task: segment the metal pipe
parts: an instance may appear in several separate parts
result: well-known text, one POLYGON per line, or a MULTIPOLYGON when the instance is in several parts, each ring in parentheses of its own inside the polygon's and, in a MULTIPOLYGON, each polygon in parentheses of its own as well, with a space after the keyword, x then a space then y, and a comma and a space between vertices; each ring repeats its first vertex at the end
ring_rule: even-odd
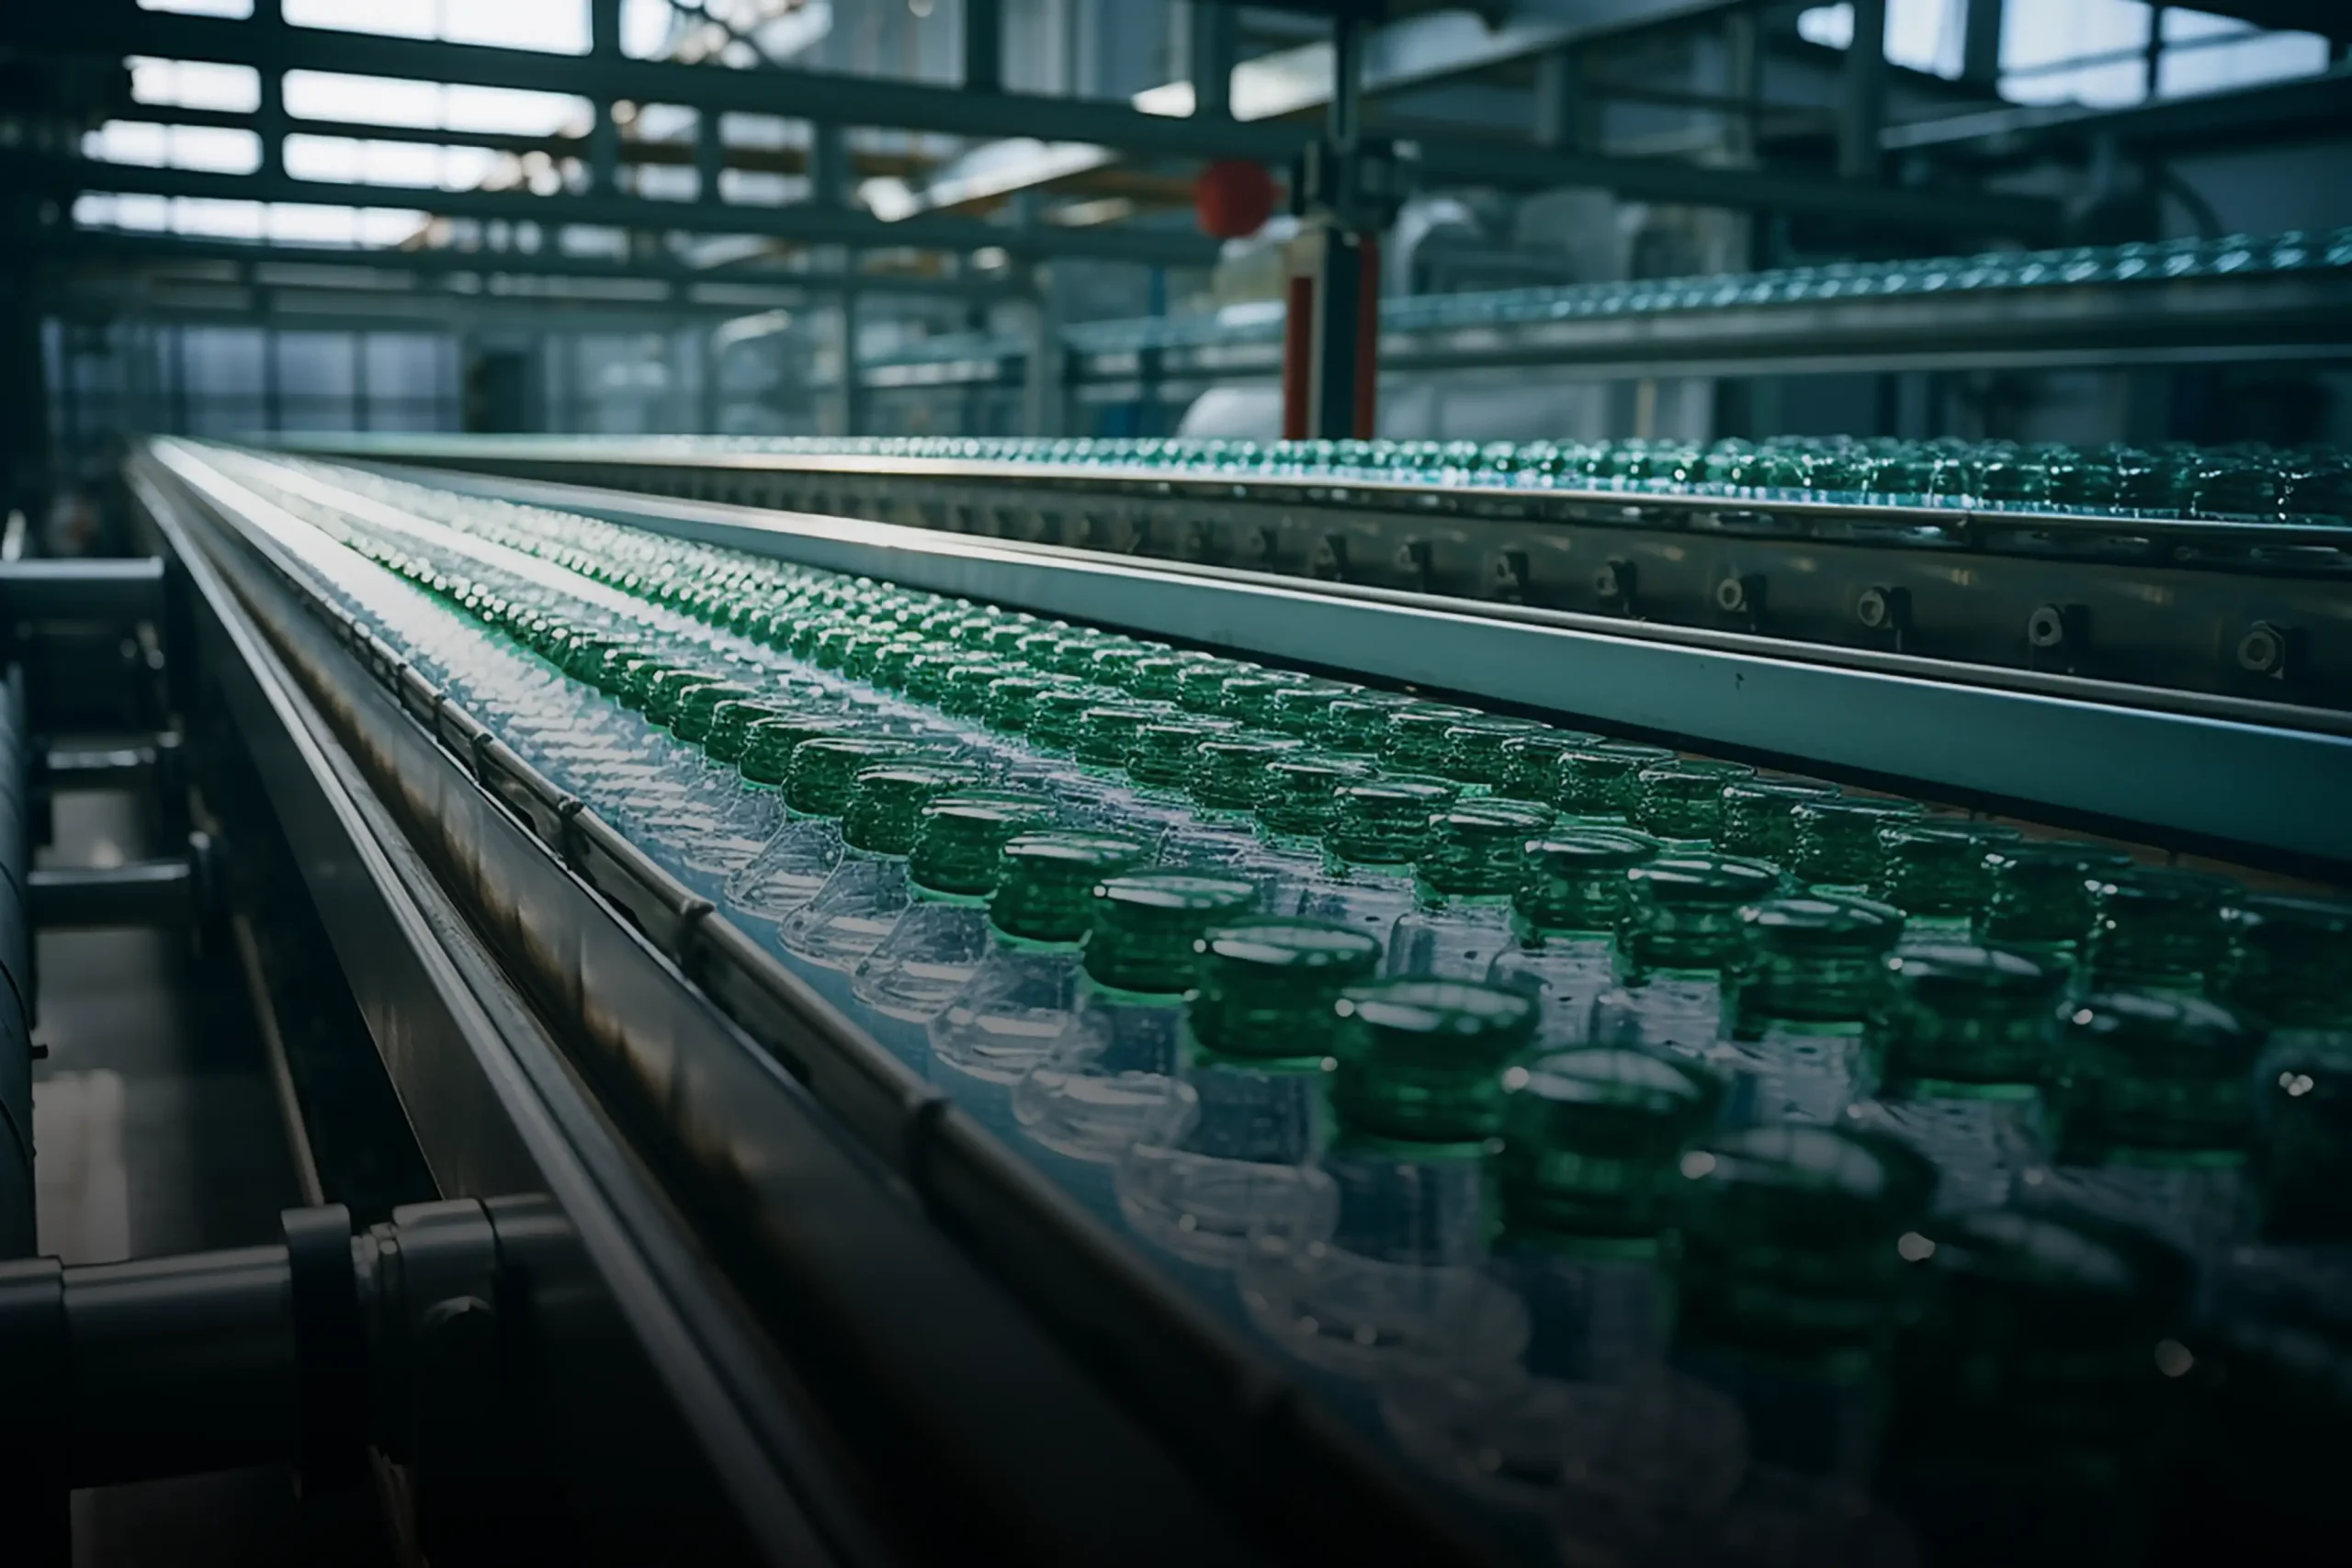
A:
POLYGON ((72 1367, 64 1435, 71 1483, 78 1487, 229 1468, 285 1457, 300 1427, 291 1277, 285 1248, 274 1245, 183 1257, 67 1269, 62 1276, 72 1367))
POLYGON ((161 612, 164 569, 159 557, 127 559, 56 560, 19 560, 0 562, 0 615, 13 620, 135 620, 150 618, 161 612))
POLYGON ((10 666, 0 684, 0 1260, 30 1256, 36 1246, 36 1215, 31 1113, 31 1023, 35 1016, 30 929, 27 907, 27 880, 31 853, 27 815, 28 773, 23 677, 20 667, 10 666))
POLYGON ((1846 53, 1838 147, 1839 175, 1850 181, 1875 178, 1881 161, 1880 138, 1885 117, 1886 65, 1885 53, 1886 0, 1853 0, 1852 34, 1846 53))
POLYGON ((191 861, 183 859, 133 863, 117 867, 43 868, 31 873, 28 893, 34 924, 40 930, 96 929, 185 925, 193 921, 197 877, 191 861))

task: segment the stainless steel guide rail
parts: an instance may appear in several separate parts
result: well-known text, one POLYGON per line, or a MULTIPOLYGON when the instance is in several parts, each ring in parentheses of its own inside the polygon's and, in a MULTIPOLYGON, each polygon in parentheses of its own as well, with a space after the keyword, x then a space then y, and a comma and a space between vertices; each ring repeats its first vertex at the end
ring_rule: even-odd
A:
MULTIPOLYGON (((1908 655, 1809 648, 1758 636, 1650 627, 1534 607, 1001 540, 723 502, 677 500, 569 484, 402 468, 400 475, 474 493, 563 508, 808 564, 1255 656, 1439 690, 1714 750, 1888 784, 1916 792, 2328 877, 2352 867, 2352 727, 2343 713, 2152 690, 2064 675, 1966 667, 1908 655)), ((2352 611, 2352 588, 2337 588, 2337 615, 2352 611)))
MULTIPOLYGON (((365 899, 332 931, 446 1196, 547 1190, 582 1236, 587 1280, 617 1306, 610 1345, 636 1345, 761 1554, 772 1561, 927 1559, 955 1546, 1035 1562, 1354 1561, 1402 1550, 1428 1562, 1477 1561, 1477 1551, 1255 1350, 1213 1322, 578 801, 563 795, 329 600, 269 538, 273 526, 300 526, 206 466, 200 448, 163 442, 133 464, 136 492, 172 541, 236 666, 275 685, 269 714, 246 714, 266 739, 272 713, 301 743, 269 741, 292 838, 334 838, 305 824, 300 776, 340 773, 345 817, 368 818, 377 852, 441 910, 407 942, 368 924, 365 899), (406 1024, 402 992, 371 945, 430 969, 469 956, 507 1010, 541 1032, 530 1054, 406 1024)), ((563 1408, 596 1404, 595 1378, 564 1366, 563 1408)), ((327 908, 356 873, 323 861, 312 890, 327 908)), ((577 1453, 580 1483, 595 1493, 599 1461, 577 1453)))
POLYGON ((766 453, 663 439, 336 437, 291 444, 306 451, 765 511, 826 514, 1136 559, 1566 613, 1630 637, 1682 635, 1814 658, 1813 650, 1952 665, 1951 679, 2089 680, 2160 694, 2127 698, 2260 723, 2342 729, 2352 714, 2352 524, 2216 522, 1710 495, 1521 490, 1159 470, 766 453))

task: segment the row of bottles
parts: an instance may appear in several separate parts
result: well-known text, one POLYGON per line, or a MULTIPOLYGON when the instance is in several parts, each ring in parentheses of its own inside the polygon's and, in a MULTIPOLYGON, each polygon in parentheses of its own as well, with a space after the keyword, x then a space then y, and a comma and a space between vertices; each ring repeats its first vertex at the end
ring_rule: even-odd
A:
MULTIPOLYGON (((1390 332, 1421 332, 1860 299, 1913 298, 2008 290, 2338 272, 2352 267, 2352 228, 2331 231, 2231 235, 1880 262, 1829 263, 1750 272, 1396 298, 1381 302, 1381 325, 1390 332)), ((1114 353, 1279 336, 1280 316, 1240 324, 1198 316, 1088 322, 1066 330, 1071 346, 1083 353, 1114 353)))
POLYGON ((2172 442, 2151 447, 1810 436, 1766 439, 1487 442, 1381 439, 1259 442, 1227 438, 1023 438, 688 439, 698 449, 894 459, 1041 463, 1128 476, 1227 476, 1293 481, 1363 482, 1793 501, 2069 513, 2116 519, 2248 521, 2340 521, 2352 516, 2352 461, 2342 447, 2324 444, 2280 450, 2255 442, 2210 448, 2172 442))
POLYGON ((2352 1165, 2352 909, 1794 777, 1151 643, 559 514, 324 468, 221 457, 223 466, 389 575, 326 547, 311 557, 352 605, 537 766, 618 825, 1182 1282, 1297 1359, 1342 1409, 1376 1428, 1531 1553, 1627 1562, 1963 1560, 2029 1540, 2122 1562, 2209 1528, 2211 1497, 2251 1498, 2307 1433, 2343 1434, 2343 1370, 2352 1165), (2169 1490, 2186 1466, 2222 1482, 2169 1490))

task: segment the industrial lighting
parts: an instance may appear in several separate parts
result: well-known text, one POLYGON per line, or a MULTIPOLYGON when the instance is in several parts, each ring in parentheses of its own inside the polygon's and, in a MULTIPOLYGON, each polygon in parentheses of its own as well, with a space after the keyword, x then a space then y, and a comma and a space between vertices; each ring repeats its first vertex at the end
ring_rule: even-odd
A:
POLYGON ((935 0, 908 0, 908 8, 911 15, 919 19, 928 18, 933 14, 935 7, 935 0))
POLYGON ((971 263, 976 269, 986 272, 1001 271, 1009 266, 1011 262, 1010 254, 1004 248, 997 246, 987 246, 971 253, 971 263))
POLYGON ((1066 227, 1088 227, 1119 220, 1133 215, 1137 206, 1130 197, 1113 196, 1070 203, 1050 210, 1045 215, 1048 221, 1066 227))

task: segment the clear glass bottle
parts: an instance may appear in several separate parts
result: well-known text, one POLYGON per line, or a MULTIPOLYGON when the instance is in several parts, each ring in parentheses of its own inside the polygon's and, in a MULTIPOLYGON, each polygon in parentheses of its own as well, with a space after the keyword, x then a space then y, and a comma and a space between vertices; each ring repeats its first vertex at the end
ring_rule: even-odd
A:
POLYGON ((1116 1212, 1114 1165, 1138 1142, 1173 1143, 1188 1134, 1198 1111, 1195 1092, 1177 1071, 1187 999, 1197 976, 1197 947, 1206 931, 1251 914, 1259 890, 1248 881, 1173 870, 1112 876, 1096 885, 1070 1025, 1014 1087, 1012 1110, 1024 1137, 1038 1149, 1091 1168, 1078 1172, 1048 1165, 1080 1199, 1105 1214, 1116 1212))
POLYGON ((1340 1023, 1330 1102, 1341 1124, 1361 1134, 1403 1143, 1477 1145, 1499 1132, 1503 1070, 1533 1039, 1536 1004, 1521 993, 1483 985, 1444 980, 1392 979, 1348 990, 1337 1005, 1340 1023))
POLYGON ((1051 831, 1020 835, 1003 847, 999 883, 989 901, 991 948, 966 986, 932 1019, 927 1033, 939 1081, 974 1080, 1007 1089, 1046 1056, 1074 1016, 1080 943, 1091 923, 1093 889, 1100 882, 1136 867, 1148 855, 1146 845, 1134 838, 1090 832, 1051 831))
POLYGON ((1426 844, 1430 819, 1455 799, 1455 786, 1439 780, 1375 778, 1338 784, 1336 814, 1323 839, 1323 871, 1301 890, 1295 912, 1306 918, 1343 925, 1375 938, 1385 949, 1395 922, 1412 906, 1411 869, 1426 844))
POLYGON ((868 768, 910 760, 923 749, 905 739, 868 734, 826 733, 795 720, 768 720, 753 727, 743 766, 744 777, 754 780, 769 770, 773 743, 787 759, 781 766, 786 818, 759 854, 729 880, 724 888, 724 905, 731 916, 763 922, 780 921, 815 895, 841 861, 843 843, 840 818, 850 803, 857 775, 868 768))
POLYGON ((1199 940, 1198 987, 1189 1005, 1178 1070, 1193 1093, 1198 1117, 1182 1138, 1139 1140, 1120 1158, 1114 1181, 1121 1213, 1135 1233, 1165 1250, 1208 1269, 1239 1268, 1251 1233, 1272 1230, 1303 1244, 1329 1235, 1336 1215, 1336 1190, 1314 1165, 1327 1139, 1324 1086, 1338 1024, 1335 1005, 1342 990, 1371 976, 1380 957, 1377 944, 1360 933, 1311 922, 1265 917, 1212 928, 1199 940))
POLYGON ((1903 918, 1892 908, 1858 898, 1800 896, 1770 898, 1741 911, 1748 943, 1726 1000, 1724 1037, 1712 1055, 1730 1081, 1724 1112, 1728 1126, 1792 1122, 1834 1125, 1867 1089, 1872 1066, 1865 1050, 1866 1034, 1883 1010, 1888 976, 1884 960, 1903 934, 1903 918))
POLYGON ((1657 1050, 1701 1060, 1713 1052, 1723 1031, 1724 969, 1741 959, 1747 943, 1738 911, 1780 891, 1779 873, 1764 863, 1712 855, 1660 857, 1627 870, 1633 903, 1619 942, 1617 983, 1595 999, 1589 1035, 1592 1043, 1657 1050))
POLYGON ((1486 981, 1528 994, 1539 1002, 1537 1042, 1545 1046, 1583 1044, 1590 1029, 1593 1002, 1615 982, 1618 935, 1632 908, 1632 885, 1626 873, 1657 857, 1659 846, 1643 835, 1605 829, 1568 829, 1541 836, 1527 844, 1525 874, 1512 900, 1514 942, 1493 958, 1486 981))
POLYGON ((907 865, 912 902, 888 934, 856 967, 852 993, 861 1003, 889 1018, 922 1022, 933 1017, 964 988, 991 949, 988 900, 997 886, 1003 846, 1024 833, 1051 830, 1053 804, 1043 796, 1007 792, 956 791, 927 804, 907 865))
POLYGON ((2098 992, 2080 998, 2064 1016, 2060 1038, 2059 1134, 2052 1161, 2021 1171, 2016 1190, 2021 1201, 2068 1206, 2149 1231, 2205 1263, 2252 1231, 2256 1218, 2247 1166, 2254 1145, 2254 1074, 2265 1038, 2259 1023, 2221 1004, 2172 992, 2098 992))
POLYGON ((935 798, 978 783, 972 773, 937 766, 891 765, 860 771, 841 823, 842 854, 819 891, 778 923, 777 939, 787 954, 825 970, 854 970, 885 940, 913 902, 913 891, 907 863, 921 829, 924 808, 935 798))
POLYGON ((1938 1207, 1949 1211, 1997 1205, 2007 1201, 2020 1171, 2046 1161, 2053 1128, 2044 1096, 2057 1079, 2059 1003, 2068 979, 2068 969, 2017 953, 1969 944, 1930 942, 1903 947, 1886 960, 1891 984, 1883 1018, 1871 1033, 1879 1082, 1872 1097, 1849 1109, 1846 1125, 1899 1139, 1929 1158, 1939 1169, 1938 1207))
POLYGON ((1525 878, 1527 850, 1532 835, 1542 828, 1514 815, 1499 814, 1475 802, 1434 814, 1420 857, 1414 863, 1414 907, 1399 917, 1389 936, 1384 974, 1484 982, 1496 958, 1514 942, 1512 897, 1525 878))

